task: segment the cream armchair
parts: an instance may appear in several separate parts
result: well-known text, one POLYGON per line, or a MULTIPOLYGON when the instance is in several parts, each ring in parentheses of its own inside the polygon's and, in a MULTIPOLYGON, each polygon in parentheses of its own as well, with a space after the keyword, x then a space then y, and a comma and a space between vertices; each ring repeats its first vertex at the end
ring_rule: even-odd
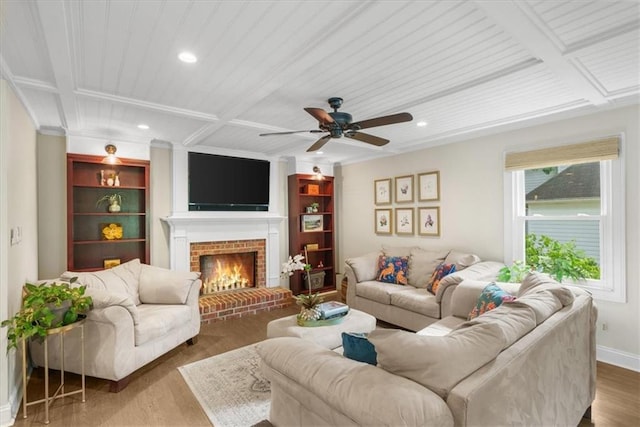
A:
MULTIPOLYGON (((76 286, 87 285, 86 294, 93 298, 94 308, 87 315, 85 326, 85 375, 111 380, 110 391, 117 392, 126 387, 131 373, 183 343, 194 344, 200 329, 200 317, 198 300, 201 283, 198 272, 177 272, 140 263, 139 258, 110 269, 88 273, 65 272, 59 280, 65 281, 77 276, 76 286)), ((65 337, 65 353, 64 367, 67 372, 81 373, 80 331, 73 331, 65 337)), ((51 336, 49 340, 49 366, 53 369, 61 369, 59 336, 51 336)), ((32 341, 29 346, 33 363, 37 366, 44 366, 44 346, 36 341, 32 341)))

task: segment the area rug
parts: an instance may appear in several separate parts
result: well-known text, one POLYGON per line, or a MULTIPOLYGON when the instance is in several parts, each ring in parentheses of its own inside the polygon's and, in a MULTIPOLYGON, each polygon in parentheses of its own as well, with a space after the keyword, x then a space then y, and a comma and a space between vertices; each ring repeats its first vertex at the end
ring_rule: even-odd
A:
POLYGON ((269 382, 263 377, 259 367, 259 357, 253 344, 180 367, 178 369, 210 420, 215 427, 240 426, 251 426, 267 419, 269 410, 271 392, 269 382))

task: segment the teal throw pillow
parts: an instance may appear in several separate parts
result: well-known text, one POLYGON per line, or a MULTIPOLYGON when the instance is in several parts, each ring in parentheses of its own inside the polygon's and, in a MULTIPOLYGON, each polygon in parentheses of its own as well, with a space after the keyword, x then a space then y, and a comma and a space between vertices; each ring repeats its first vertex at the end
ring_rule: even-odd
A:
POLYGON ((367 339, 367 334, 361 333, 352 333, 342 332, 343 351, 343 355, 348 358, 354 360, 370 364, 375 366, 377 363, 377 354, 374 345, 367 339))
POLYGON ((446 276, 456 271, 456 264, 449 264, 442 262, 435 268, 429 281, 427 285, 427 290, 435 295, 439 286, 441 280, 446 276))
POLYGON ((467 320, 471 320, 490 310, 496 308, 506 301, 513 301, 517 298, 505 291, 494 283, 491 283, 485 287, 478 298, 476 306, 470 313, 467 320))
POLYGON ((378 269, 377 280, 381 282, 388 283, 406 285, 408 284, 407 277, 408 261, 408 257, 394 257, 380 256, 378 260, 378 269))

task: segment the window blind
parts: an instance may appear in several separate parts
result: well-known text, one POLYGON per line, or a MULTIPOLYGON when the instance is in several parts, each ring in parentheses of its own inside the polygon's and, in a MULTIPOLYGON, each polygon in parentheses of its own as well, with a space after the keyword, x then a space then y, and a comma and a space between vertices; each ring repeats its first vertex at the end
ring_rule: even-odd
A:
POLYGON ((512 152, 506 153, 505 160, 505 170, 510 171, 526 169, 533 169, 561 165, 565 165, 594 162, 603 160, 616 159, 619 155, 620 137, 616 136, 582 143, 547 148, 536 150, 520 152, 512 152))

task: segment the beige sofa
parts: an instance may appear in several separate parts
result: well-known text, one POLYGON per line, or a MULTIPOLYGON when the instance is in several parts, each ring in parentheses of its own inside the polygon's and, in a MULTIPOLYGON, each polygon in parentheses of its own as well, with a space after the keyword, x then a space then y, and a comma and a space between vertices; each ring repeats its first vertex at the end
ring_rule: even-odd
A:
MULTIPOLYGON (((140 263, 138 258, 108 270, 93 272, 65 272, 58 281, 68 280, 73 277, 79 278, 74 286, 87 285, 86 294, 92 296, 94 307, 87 315, 85 326, 85 373, 90 376, 111 380, 110 390, 116 393, 126 386, 131 373, 183 343, 193 343, 200 330, 200 319, 198 299, 201 283, 198 272, 177 272, 140 263)), ((64 369, 70 372, 81 374, 81 357, 79 333, 73 331, 64 338, 65 352, 64 369)), ((49 340, 49 366, 53 369, 60 369, 59 336, 52 336, 49 340)), ((44 366, 43 344, 33 340, 30 344, 30 353, 35 366, 44 366)))
POLYGON ((263 372, 271 383, 272 398, 269 419, 274 426, 344 426, 367 425, 394 426, 480 426, 498 425, 549 426, 575 426, 588 411, 595 395, 595 324, 597 312, 591 296, 582 290, 565 288, 538 274, 531 274, 519 288, 505 283, 506 288, 517 292, 518 298, 470 321, 465 320, 487 282, 467 280, 458 285, 451 300, 453 314, 416 333, 399 330, 379 329, 368 335, 377 352, 377 366, 357 362, 298 338, 275 338, 260 343, 258 347, 263 372))
POLYGON ((500 269, 505 266, 502 262, 482 261, 477 255, 454 250, 431 250, 418 247, 383 247, 381 251, 373 252, 362 256, 350 258, 345 261, 345 273, 348 285, 346 296, 347 304, 351 307, 368 313, 381 320, 412 330, 417 331, 434 322, 451 314, 446 308, 456 286, 464 279, 491 280, 496 278, 500 269), (408 257, 407 285, 378 282, 378 260, 381 256, 408 257), (435 268, 442 262, 456 265, 456 272, 443 277, 434 295, 426 289, 435 268))

